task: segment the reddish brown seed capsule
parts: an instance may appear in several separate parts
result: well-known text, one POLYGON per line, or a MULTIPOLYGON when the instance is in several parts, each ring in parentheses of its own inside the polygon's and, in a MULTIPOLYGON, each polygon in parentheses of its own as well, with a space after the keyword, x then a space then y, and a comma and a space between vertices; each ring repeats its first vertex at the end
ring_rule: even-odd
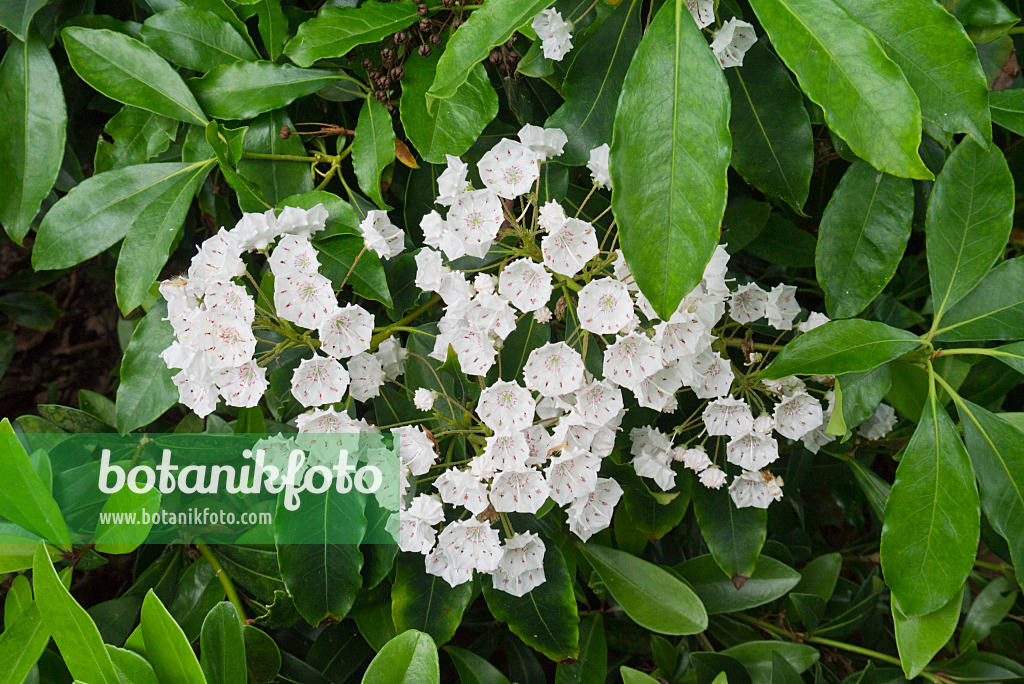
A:
POLYGON ((431 53, 431 49, 430 45, 426 44, 421 44, 418 49, 418 54, 423 57, 428 57, 431 53))

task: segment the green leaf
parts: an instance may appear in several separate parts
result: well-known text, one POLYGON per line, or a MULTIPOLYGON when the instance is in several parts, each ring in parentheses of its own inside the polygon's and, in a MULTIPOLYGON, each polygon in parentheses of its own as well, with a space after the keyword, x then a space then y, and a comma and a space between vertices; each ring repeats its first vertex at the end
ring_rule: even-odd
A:
POLYGON ((658 633, 674 635, 696 634, 705 630, 708 624, 707 614, 701 601, 692 589, 664 569, 625 552, 591 544, 583 544, 578 547, 613 597, 632 620, 642 627, 658 633))
POLYGON ((919 338, 911 333, 888 326, 882 323, 860 319, 850 319, 830 322, 803 334, 785 346, 773 362, 761 375, 761 380, 775 380, 794 375, 838 375, 855 372, 867 371, 916 349, 920 344, 919 338))
POLYGON ((343 57, 351 50, 358 46, 379 41, 411 25, 419 19, 415 4, 409 0, 388 3, 373 1, 365 2, 359 7, 326 7, 315 17, 303 23, 292 40, 288 42, 283 53, 299 66, 308 67, 318 59, 343 57))
POLYGON ((44 292, 36 291, 19 291, 0 296, 0 313, 9 318, 16 324, 33 330, 48 331, 64 313, 52 296, 44 292))
POLYGON ((470 651, 460 648, 449 646, 444 649, 454 664, 461 684, 509 684, 509 680, 493 665, 484 658, 470 651))
POLYGON ((832 2, 813 0, 752 0, 751 5, 782 60, 795 73, 803 91, 812 101, 822 107, 827 125, 847 143, 856 155, 866 160, 878 169, 897 176, 924 179, 933 177, 917 154, 921 139, 921 112, 918 99, 898 66, 888 58, 873 33, 832 2))
POLYGON ((869 418, 889 391, 892 384, 892 377, 889 365, 885 364, 867 372, 845 374, 837 377, 836 381, 842 394, 842 414, 848 430, 854 428, 869 418))
POLYGON ((988 43, 1006 34, 1008 30, 1021 20, 1004 5, 1000 0, 962 0, 955 2, 948 0, 943 0, 943 3, 954 17, 962 23, 973 41, 980 44, 988 43))
POLYGON ((397 560, 397 570, 391 591, 393 625, 398 632, 415 629, 430 635, 436 644, 443 645, 453 637, 462 619, 463 613, 473 598, 472 583, 467 582, 452 588, 442 577, 427 573, 422 558, 417 554, 402 553, 397 560))
POLYGON ((332 530, 345 530, 349 538, 360 538, 367 528, 361 498, 352 494, 342 494, 329 489, 322 494, 305 493, 301 507, 294 511, 287 510, 279 499, 274 523, 281 576, 295 603, 296 608, 309 624, 316 626, 329 617, 340 621, 349 612, 362 582, 360 572, 364 560, 357 545, 331 543, 332 530))
POLYGON ((216 66, 241 61, 255 61, 258 57, 233 27, 215 14, 190 7, 177 7, 155 14, 146 20, 141 30, 142 37, 146 44, 169 61, 185 68, 204 73, 216 66))
POLYGON ((584 165, 589 159, 591 150, 611 141, 616 110, 626 73, 641 38, 641 2, 637 0, 624 0, 601 25, 587 42, 577 49, 562 84, 562 93, 565 101, 545 123, 545 127, 562 129, 568 138, 563 154, 557 159, 560 163, 572 166, 584 165))
POLYGON ((217 604, 206 617, 202 626, 200 643, 201 667, 208 684, 233 684, 244 681, 246 677, 246 665, 242 626, 237 611, 231 603, 225 601, 217 604))
POLYGON ((908 617, 901 608, 895 594, 891 598, 891 603, 896 641, 903 671, 907 679, 913 679, 919 675, 953 635, 960 616, 960 609, 962 602, 962 591, 958 591, 947 603, 931 613, 918 617, 908 617))
POLYGON ((1024 135, 1024 89, 1007 89, 989 93, 989 104, 992 121, 1006 129, 1020 135, 1024 135))
POLYGON ((440 680, 439 664, 437 648, 429 635, 413 630, 408 630, 393 638, 384 645, 370 663, 361 680, 363 684, 437 684, 440 680))
POLYGON ((432 107, 428 108, 426 93, 434 78, 441 52, 435 50, 430 56, 410 59, 405 62, 400 105, 400 117, 407 136, 424 160, 431 163, 445 164, 447 155, 461 156, 477 140, 486 125, 492 121, 498 112, 498 98, 483 65, 474 66, 467 80, 450 99, 434 102, 432 107))
POLYGON ((241 204, 248 206, 262 206, 268 209, 273 208, 260 195, 258 189, 246 179, 235 171, 233 164, 242 153, 241 147, 246 128, 234 129, 229 129, 222 127, 216 122, 211 122, 206 126, 205 135, 207 142, 216 155, 220 170, 224 178, 236 192, 241 204))
POLYGON ((802 684, 803 681, 800 675, 787 660, 778 653, 772 653, 772 665, 771 680, 772 684, 802 684))
MULTIPOLYGON (((276 206, 287 197, 312 191, 313 187, 309 164, 291 161, 256 159, 243 159, 237 163, 237 171, 255 184, 261 196, 269 203, 276 206)), ((284 108, 262 114, 251 122, 243 140, 243 151, 249 153, 300 156, 306 156, 306 151, 299 135, 282 138, 280 134, 283 128, 293 129, 293 124, 284 108)), ((244 211, 263 211, 263 205, 249 202, 239 196, 240 208, 244 211)))
POLYGON ((1024 256, 1001 262, 987 274, 981 282, 942 318, 942 326, 936 333, 936 339, 944 341, 991 340, 1018 340, 1024 337, 1024 256))
POLYGON ((709 615, 742 611, 768 603, 782 597, 801 581, 801 574, 781 562, 764 555, 759 557, 751 575, 738 589, 723 572, 712 555, 708 554, 693 558, 677 566, 676 569, 683 578, 687 580, 705 607, 709 615))
POLYGON ((121 363, 119 384, 116 397, 116 426, 119 432, 126 433, 147 425, 177 403, 179 396, 178 391, 172 380, 172 373, 158 355, 174 341, 174 334, 170 323, 164 320, 167 315, 167 305, 163 299, 157 301, 135 329, 121 363))
POLYGON ((0 662, 4 662, 4 668, 0 675, 0 684, 22 684, 28 680, 28 676, 45 649, 50 639, 50 635, 36 605, 30 602, 14 617, 7 619, 7 613, 11 608, 5 608, 5 628, 0 634, 0 662))
POLYGON ((625 79, 616 114, 610 156, 612 206, 624 255, 636 282, 660 317, 667 320, 684 296, 698 284, 718 242, 727 196, 726 176, 730 157, 729 94, 722 70, 682 1, 667 2, 657 13, 634 56, 625 79))
POLYGON ((473 11, 465 22, 452 36, 438 64, 434 81, 427 93, 427 99, 446 99, 452 97, 466 80, 477 64, 486 59, 493 48, 506 42, 516 30, 529 24, 540 12, 551 4, 550 0, 490 0, 481 8, 473 11))
POLYGON ((747 641, 720 652, 740 661, 750 675, 752 684, 768 684, 772 681, 773 662, 776 655, 782 658, 799 674, 809 669, 819 658, 819 652, 811 646, 781 641, 747 641))
POLYGON ((0 490, 0 515, 26 530, 35 532, 49 542, 67 549, 71 547, 70 536, 59 506, 50 493, 49 487, 43 483, 33 466, 30 459, 7 418, 0 419, 0 461, 4 474, 4 485, 0 490))
POLYGON ((159 509, 161 497, 160 491, 155 488, 144 493, 137 493, 128 488, 124 488, 113 493, 103 503, 100 521, 97 525, 94 535, 96 550, 101 553, 124 554, 129 553, 145 541, 153 524, 140 524, 104 523, 102 516, 117 516, 130 515, 141 516, 144 512, 151 516, 159 509))
POLYGON ((815 264, 819 282, 825 294, 826 311, 833 318, 847 318, 855 316, 865 309, 885 287, 894 275, 903 255, 910 237, 914 208, 914 189, 912 181, 885 174, 859 159, 845 173, 827 206, 819 227, 815 264))
POLYGON ((97 174, 117 168, 146 163, 155 156, 167 150, 175 135, 179 122, 152 112, 126 105, 105 124, 104 132, 114 140, 110 143, 102 137, 98 140, 94 160, 94 167, 97 174))
POLYGON ((330 279, 335 289, 339 289, 347 277, 347 282, 359 296, 381 302, 388 308, 393 304, 384 271, 377 254, 370 251, 364 251, 365 247, 361 237, 344 234, 313 241, 319 252, 321 267, 320 273, 330 279))
POLYGON ((203 671, 184 633, 151 588, 146 594, 141 611, 141 627, 144 640, 147 645, 147 656, 153 666, 160 684, 206 684, 203 671))
POLYGON ((992 140, 988 103, 988 86, 975 48, 958 21, 933 0, 906 0, 897 5, 885 0, 836 0, 838 4, 874 33, 891 59, 898 65, 919 99, 923 119, 933 122, 949 133, 966 133, 978 143, 987 146, 992 140))
POLYGON ((28 33, 31 21, 36 12, 50 0, 5 0, 0 6, 0 27, 5 28, 20 41, 24 42, 28 33))
MULTIPOLYGON (((800 214, 807 199, 814 158, 813 140, 809 118, 800 91, 793 82, 787 70, 763 42, 759 42, 745 55, 743 66, 724 70, 730 86, 732 108, 730 126, 733 142, 732 165, 746 181, 770 197, 784 201, 800 214)), ((729 240, 730 249, 737 249, 729 240)))
POLYGON ((254 626, 246 624, 242 627, 246 662, 247 681, 253 684, 268 684, 275 680, 281 669, 282 661, 280 650, 272 637, 254 626))
POLYGON ((284 107, 296 99, 312 93, 345 77, 337 72, 319 69, 305 69, 289 65, 280 65, 265 61, 236 62, 215 67, 203 76, 190 81, 192 91, 207 113, 212 117, 231 120, 247 119, 268 111, 284 107))
POLYGON ((949 309, 979 284, 1002 253, 1008 239, 1014 212, 1014 185, 1006 160, 998 147, 992 145, 987 151, 973 141, 964 140, 956 148, 945 163, 931 192, 926 219, 927 256, 933 308, 937 323, 949 309))
POLYGON ((11 238, 20 244, 54 184, 63 161, 66 133, 67 115, 58 72, 44 41, 36 35, 29 35, 27 42, 10 41, 0 66, 0 149, 5 150, 4 163, 0 165, 0 186, 5 189, 0 195, 0 221, 11 238))
POLYGON ((579 657, 575 662, 557 664, 555 674, 555 684, 604 684, 607 676, 608 650, 603 618, 600 613, 586 616, 580 623, 579 650, 579 657))
POLYGON ((481 587, 487 606, 494 618, 508 625, 510 631, 527 645, 555 661, 579 658, 579 620, 573 588, 573 579, 569 574, 563 555, 556 546, 549 543, 544 554, 544 572, 546 581, 520 598, 494 588, 489 580, 482 581, 481 587))
POLYGON ((694 512, 705 542, 718 565, 728 578, 748 578, 755 572, 757 560, 766 538, 767 517, 764 510, 750 507, 737 510, 725 489, 713 490, 702 486, 696 487, 692 493, 694 512))
POLYGON ((395 159, 395 136, 391 116, 385 106, 373 98, 367 98, 360 111, 352 149, 352 158, 354 170, 361 189, 382 209, 388 209, 381 192, 381 175, 385 167, 395 159))
POLYGON ((880 552, 883 575, 904 614, 910 617, 924 616, 942 607, 960 590, 974 563, 980 531, 980 511, 978 494, 970 459, 957 431, 945 410, 940 408, 933 388, 930 393, 919 423, 911 439, 903 451, 894 483, 886 503, 880 552))
POLYGON ((1001 623, 1016 602, 1018 589, 1013 580, 1009 576, 1001 575, 990 581, 972 601, 957 644, 960 651, 965 651, 973 643, 977 644, 987 638, 994 628, 1001 623))
POLYGON ((97 684, 120 684, 112 662, 96 626, 85 610, 76 602, 58 576, 43 545, 38 545, 33 560, 33 580, 37 606, 45 627, 49 631, 57 645, 68 669, 75 679, 97 684))
POLYGON ((282 8, 281 0, 255 0, 256 10, 258 17, 258 29, 265 48, 271 61, 276 63, 289 37, 288 31, 289 27, 288 20, 282 8))
POLYGON ((655 684, 659 681, 651 676, 639 670, 624 665, 619 668, 623 684, 655 684))
POLYGON ((109 30, 69 27, 62 32, 64 45, 73 68, 86 83, 111 99, 177 120, 205 125, 207 120, 198 102, 174 69, 150 48, 129 36, 109 30))

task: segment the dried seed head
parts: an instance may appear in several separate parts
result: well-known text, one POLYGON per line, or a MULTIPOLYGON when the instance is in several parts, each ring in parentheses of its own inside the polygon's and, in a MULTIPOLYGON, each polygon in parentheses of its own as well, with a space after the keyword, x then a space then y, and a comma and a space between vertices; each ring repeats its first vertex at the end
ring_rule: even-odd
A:
POLYGON ((429 41, 432 45, 438 45, 441 41, 441 37, 439 33, 435 33, 430 36, 429 41))
POLYGON ((424 18, 419 20, 418 26, 421 31, 428 31, 431 27, 431 23, 430 19, 424 18))
POLYGON ((421 16, 426 16, 428 9, 426 5, 422 3, 417 5, 417 13, 421 16))
POLYGON ((383 103, 387 101, 388 97, 386 92, 382 90, 377 90, 375 93, 375 97, 379 102, 383 103))
POLYGON ((364 58, 361 63, 362 69, 369 71, 373 66, 372 60, 368 58, 364 58))
POLYGON ((280 129, 279 136, 282 139, 286 139, 290 137, 291 133, 291 129, 287 125, 283 125, 280 129))
POLYGON ((387 61, 393 59, 394 55, 394 51, 390 48, 385 47, 380 52, 382 59, 387 61))
POLYGON ((393 40, 396 45, 402 45, 407 41, 408 37, 407 33, 404 31, 399 31, 393 35, 393 40))
POLYGON ((426 44, 421 44, 418 49, 418 54, 423 57, 428 57, 431 53, 431 49, 430 45, 426 44))

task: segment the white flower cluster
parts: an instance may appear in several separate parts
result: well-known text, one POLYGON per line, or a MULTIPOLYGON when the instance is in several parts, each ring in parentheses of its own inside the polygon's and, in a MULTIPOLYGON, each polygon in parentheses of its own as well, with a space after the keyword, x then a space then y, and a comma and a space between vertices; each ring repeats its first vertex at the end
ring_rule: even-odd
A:
MULTIPOLYGON (((723 23, 714 33, 710 47, 723 69, 730 67, 742 66, 745 53, 757 42, 754 27, 749 23, 734 17, 723 23)), ((704 29, 715 22, 715 0, 686 0, 686 4, 698 27, 704 29)))
POLYGON ((563 19, 561 13, 553 8, 544 10, 532 20, 531 27, 541 41, 544 57, 560 62, 572 47, 571 39, 573 26, 572 22, 563 19))

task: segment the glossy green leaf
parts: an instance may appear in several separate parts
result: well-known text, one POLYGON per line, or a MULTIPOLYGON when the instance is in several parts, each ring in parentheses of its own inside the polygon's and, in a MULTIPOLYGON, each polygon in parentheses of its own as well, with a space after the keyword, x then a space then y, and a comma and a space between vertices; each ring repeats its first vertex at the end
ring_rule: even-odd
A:
POLYGON ((837 379, 837 383, 841 389, 842 395, 842 413, 847 429, 853 429, 869 418, 889 391, 892 384, 892 375, 888 364, 884 364, 870 371, 840 375, 837 379))
POLYGON ((391 116, 384 105, 372 98, 368 98, 361 108, 356 129, 352 150, 353 165, 360 189, 382 209, 389 209, 388 205, 384 202, 381 190, 381 175, 385 167, 395 159, 395 136, 391 116))
POLYGON ((300 26, 295 36, 285 47, 285 55, 298 65, 308 67, 318 59, 343 57, 355 47, 380 40, 411 25, 419 19, 415 4, 409 0, 389 3, 371 1, 363 3, 361 7, 325 7, 316 17, 305 22, 300 26))
POLYGON ((10 33, 20 41, 24 42, 29 30, 31 20, 38 10, 50 0, 7 0, 0 4, 0 27, 6 28, 10 33))
POLYGON ((782 60, 795 73, 804 93, 823 109, 827 125, 847 143, 856 155, 868 161, 879 170, 901 177, 929 179, 933 176, 917 154, 921 139, 921 111, 918 99, 897 65, 887 57, 874 34, 834 3, 815 0, 752 0, 751 5, 782 60))
POLYGON ((509 684, 509 680, 493 665, 484 658, 466 649, 448 646, 444 649, 451 659, 458 673, 461 684, 509 684))
MULTIPOLYGON (((313 185, 309 164, 300 162, 262 159, 243 159, 236 164, 238 172, 255 184, 261 196, 270 204, 276 206, 287 197, 312 191, 313 185)), ((283 128, 293 129, 292 122, 284 108, 259 115, 250 125, 243 140, 243 152, 275 155, 306 156, 306 150, 299 135, 291 135, 285 139, 280 136, 283 128)), ((239 195, 240 208, 244 211, 264 211, 263 205, 249 202, 239 195)))
POLYGON ((33 562, 33 580, 37 606, 46 630, 50 632, 59 649, 68 669, 76 679, 97 684, 119 684, 119 680, 95 624, 84 609, 75 601, 59 578, 43 545, 38 545, 36 549, 33 562))
POLYGON ((282 656, 279 648, 271 636, 256 627, 247 624, 242 627, 246 662, 247 681, 253 684, 268 684, 275 680, 281 669, 282 663, 282 656))
POLYGON ((234 170, 234 162, 240 157, 242 152, 241 147, 246 128, 230 129, 221 126, 216 122, 211 122, 206 126, 205 135, 207 142, 216 155, 220 172, 229 185, 234 189, 241 205, 272 208, 261 196, 255 185, 234 170))
POLYGON ((651 676, 639 670, 624 665, 619 668, 623 684, 655 684, 659 681, 651 676))
POLYGON ((144 639, 147 646, 147 657, 151 662, 161 684, 205 684, 205 677, 198 661, 185 635, 158 597, 151 589, 145 596, 141 612, 141 626, 144 639))
POLYGON ((155 156, 167 150, 178 128, 179 122, 152 112, 126 105, 105 124, 104 132, 113 139, 110 143, 102 137, 98 140, 94 160, 95 173, 99 173, 122 167, 146 163, 155 156))
POLYGON ((336 289, 340 289, 343 282, 352 287, 354 292, 362 297, 381 302, 388 308, 393 304, 384 271, 379 258, 375 253, 366 250, 362 238, 351 235, 336 235, 325 239, 313 241, 319 252, 321 267, 321 274, 329 278, 336 289))
POLYGON ((772 677, 774 656, 782 657, 799 675, 815 664, 819 657, 818 651, 809 645, 777 641, 750 641, 728 648, 720 652, 740 661, 750 675, 752 684, 770 684, 772 677))
POLYGON ((846 373, 867 371, 912 351, 920 345, 919 338, 911 333, 888 326, 882 323, 860 319, 851 319, 827 323, 804 334, 785 346, 772 363, 761 375, 762 380, 775 380, 794 375, 840 375, 846 373))
POLYGON ((891 603, 896 641, 904 674, 909 679, 913 679, 930 663, 932 659, 946 644, 954 632, 959 620, 963 593, 959 590, 947 603, 931 613, 918 617, 908 617, 901 608, 895 594, 891 598, 891 603))
POLYGON ((701 280, 705 266, 717 245, 726 202, 726 177, 730 156, 729 93, 722 71, 689 13, 683 0, 668 1, 657 13, 634 56, 625 79, 616 115, 609 162, 613 189, 612 204, 622 249, 637 284, 663 319, 670 317, 683 297, 701 280))
POLYGON ((603 684, 607 678, 608 655, 608 647, 603 617, 599 613, 582 618, 579 628, 579 658, 573 663, 558 663, 555 672, 555 684, 603 684))
POLYGON ((980 507, 974 472, 966 450, 949 416, 939 405, 933 389, 930 394, 915 432, 903 451, 894 483, 886 503, 880 550, 881 566, 886 581, 904 614, 910 617, 924 616, 942 607, 959 591, 973 566, 980 530, 980 507))
MULTIPOLYGON (((105 523, 101 519, 96 528, 93 540, 97 551, 103 553, 122 554, 129 553, 142 544, 148 535, 152 525, 135 524, 105 523)), ((144 493, 137 493, 128 488, 124 488, 113 493, 104 502, 101 514, 113 517, 134 515, 139 517, 144 513, 153 516, 159 508, 161 497, 160 490, 154 489, 144 493)))
POLYGON ((133 684, 160 684, 154 672, 152 667, 146 659, 138 653, 112 645, 107 644, 106 648, 114 665, 115 669, 122 681, 127 681, 133 684))
POLYGON ((419 57, 405 61, 400 107, 402 125, 408 138, 425 161, 438 164, 446 164, 446 155, 463 155, 478 138, 486 125, 492 121, 498 112, 498 97, 482 65, 477 65, 470 73, 467 80, 450 99, 435 102, 428 108, 426 93, 434 78, 440 52, 435 50, 427 58, 419 57))
POLYGON ((464 583, 452 588, 442 577, 427 573, 422 559, 409 554, 400 554, 397 560, 397 570, 391 591, 392 601, 392 618, 395 629, 400 633, 410 628, 429 634, 437 645, 443 645, 453 637, 473 596, 472 583, 464 583))
POLYGON ((545 551, 544 560, 545 582, 520 598, 493 588, 491 581, 481 582, 481 588, 488 607, 495 619, 506 624, 511 632, 517 636, 527 645, 555 661, 579 658, 579 620, 572 583, 563 555, 558 548, 549 543, 545 551))
POLYGON ((452 36, 438 64, 434 81, 427 93, 427 99, 446 99, 454 96, 476 66, 485 59, 493 48, 506 42, 516 30, 531 23, 535 16, 550 5, 550 0, 490 0, 481 8, 472 12, 466 21, 452 36))
POLYGON ((225 599, 225 590, 212 566, 204 560, 200 559, 188 566, 180 575, 173 597, 167 605, 168 611, 182 630, 187 640, 191 643, 201 636, 202 625, 208 613, 225 599))
POLYGON ((52 329, 55 323, 64 313, 52 296, 44 292, 34 291, 19 291, 0 296, 0 313, 7 317, 17 325, 35 330, 46 331, 52 329))
POLYGON ((177 7, 166 11, 155 14, 146 20, 141 30, 143 39, 147 45, 170 62, 203 74, 216 66, 245 60, 254 61, 258 57, 245 41, 231 25, 212 13, 189 7, 177 7))
POLYGON ((709 615, 741 611, 768 603, 783 596, 797 585, 801 579, 800 573, 781 562, 764 555, 759 557, 751 575, 739 588, 724 574, 711 553, 690 559, 676 567, 680 575, 687 580, 705 607, 709 615))
POLYGON ((269 58, 272 62, 276 62, 280 56, 289 38, 289 24, 288 19, 283 10, 281 0, 255 0, 256 11, 258 18, 258 30, 269 58))
POLYGON ((31 35, 26 42, 10 40, 0 66, 0 149, 4 150, 4 163, 0 165, 0 186, 5 190, 0 196, 0 222, 10 237, 20 244, 54 184, 63 160, 67 121, 66 110, 58 72, 44 41, 36 35, 31 35))
POLYGON ((45 649, 50 639, 50 635, 36 605, 30 601, 17 615, 8 620, 7 613, 11 607, 5 609, 5 628, 0 634, 0 662, 4 663, 3 671, 0 671, 0 684, 23 684, 45 649))
POLYGON ((972 643, 980 643, 989 636, 994 628, 1002 622, 1015 603, 1018 596, 1018 589, 1012 578, 1004 574, 991 580, 973 599, 960 634, 958 645, 960 652, 968 649, 972 643))
MULTIPOLYGON (((732 106, 730 123, 733 145, 731 164, 746 181, 770 197, 784 201, 800 214, 807 199, 814 158, 814 150, 810 122, 800 91, 793 82, 787 70, 763 42, 758 42, 746 55, 742 67, 725 69, 730 88, 732 106)), ((736 248, 730 238, 730 249, 736 248)))
POLYGON ((225 601, 217 604, 206 617, 202 625, 200 643, 201 667, 208 684, 232 684, 243 681, 246 677, 246 665, 242 626, 237 611, 231 603, 225 601))
POLYGON ((174 69, 148 46, 124 34, 104 29, 92 29, 69 27, 62 32, 64 45, 73 68, 85 82, 111 99, 177 120, 205 125, 206 117, 196 99, 174 69))
POLYGON ((589 159, 591 150, 611 141, 616 110, 626 73, 641 38, 641 2, 637 0, 624 0, 594 33, 592 37, 575 52, 562 84, 562 94, 565 101, 545 123, 545 127, 562 129, 566 133, 568 141, 558 161, 567 165, 584 165, 589 159))
POLYGON ((393 638, 384 645, 370 663, 361 680, 363 684, 437 684, 440 680, 438 653, 437 648, 429 635, 413 630, 408 630, 393 638))
POLYGON ((980 44, 988 43, 1006 34, 1008 30, 1021 20, 1000 0, 942 0, 944 4, 953 16, 957 18, 964 26, 972 40, 980 44))
POLYGON ((902 259, 910 236, 914 209, 914 190, 912 181, 884 174, 860 159, 847 170, 829 202, 819 227, 815 265, 819 282, 825 294, 826 310, 831 318, 850 318, 862 312, 888 284, 902 259))
POLYGON ((989 104, 992 121, 1002 127, 1019 135, 1024 135, 1024 89, 1007 89, 989 93, 989 104))
POLYGON ((941 319, 941 326, 936 333, 936 339, 947 341, 988 340, 1018 340, 1024 337, 1024 256, 1001 262, 986 275, 983 280, 941 319))
POLYGON ((718 565, 728 578, 739 577, 749 577, 754 573, 759 555, 766 538, 766 512, 752 507, 737 509, 732 503, 727 491, 723 489, 714 490, 701 486, 694 488, 692 495, 694 512, 705 542, 718 565))
POLYGON ((658 633, 676 635, 695 634, 707 629, 707 613, 701 601, 692 589, 664 569, 625 552, 591 544, 585 544, 578 547, 612 596, 632 620, 642 627, 658 633))
POLYGON ((289 65, 280 65, 264 61, 236 62, 215 67, 202 77, 190 81, 189 85, 206 112, 212 117, 231 120, 247 119, 259 114, 284 107, 296 99, 312 93, 345 77, 337 72, 319 69, 305 69, 289 65))
POLYGON ((158 355, 170 345, 174 338, 173 330, 169 322, 163 320, 167 314, 167 303, 162 299, 157 301, 135 329, 121 363, 120 375, 121 379, 116 396, 116 417, 117 429, 121 432, 130 432, 151 422, 177 403, 179 397, 177 389, 172 380, 172 373, 158 355))
POLYGON ((35 532, 51 543, 58 544, 65 548, 71 548, 70 536, 59 506, 50 493, 49 487, 43 483, 33 466, 30 459, 7 418, 0 421, 0 461, 4 474, 4 486, 0 490, 0 515, 26 530, 35 532))

